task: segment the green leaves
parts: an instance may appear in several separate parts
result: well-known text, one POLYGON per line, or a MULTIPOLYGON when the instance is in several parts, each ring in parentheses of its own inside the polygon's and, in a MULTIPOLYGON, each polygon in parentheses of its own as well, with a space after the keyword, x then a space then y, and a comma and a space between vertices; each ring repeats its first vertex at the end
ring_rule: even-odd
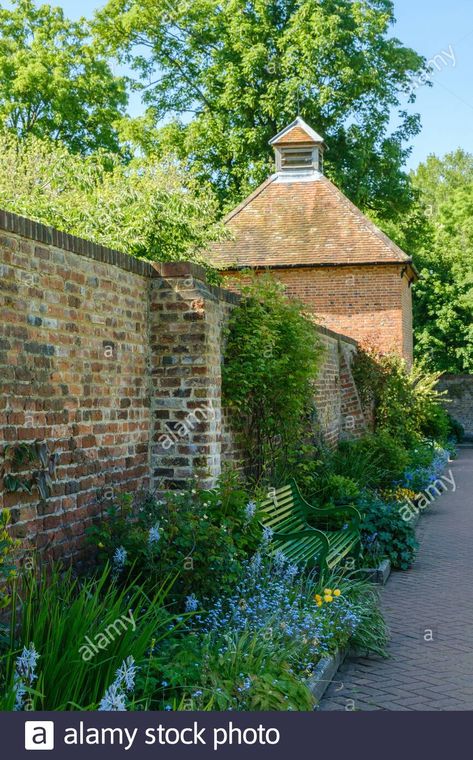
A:
POLYGON ((0 133, 0 207, 107 246, 153 260, 194 260, 206 266, 206 259, 201 252, 211 240, 219 239, 225 234, 221 225, 215 223, 216 203, 211 193, 196 183, 175 159, 158 162, 138 158, 125 166, 117 156, 101 151, 84 157, 73 154, 63 145, 29 136, 20 145, 15 138, 0 133))
POLYGON ((224 207, 232 206, 269 175, 274 160, 267 141, 299 113, 326 137, 330 149, 326 164, 327 172, 360 207, 376 209, 383 216, 405 210, 410 201, 409 181, 402 169, 408 151, 404 142, 419 131, 418 118, 401 107, 401 92, 424 63, 421 57, 389 35, 394 5, 388 0, 339 0, 335 3, 330 0, 254 0, 250 4, 241 0, 194 0, 180 4, 175 0, 161 4, 151 0, 110 1, 97 17, 96 32, 114 54, 127 57, 137 70, 145 101, 155 107, 157 120, 176 113, 182 129, 173 135, 175 148, 184 153, 201 178, 211 180, 224 207), (389 123, 392 108, 398 109, 399 127, 390 134, 389 123))
POLYGON ((76 152, 85 153, 98 148, 118 150, 118 137, 114 122, 123 115, 128 98, 125 79, 114 75, 110 66, 100 51, 99 46, 91 41, 88 24, 84 18, 75 23, 66 19, 62 9, 44 5, 37 7, 32 0, 15 0, 13 10, 0 9, 0 35, 2 42, 0 49, 0 123, 21 138, 32 135, 60 140, 76 152))
POLYGON ((416 344, 416 353, 431 369, 456 373, 471 372, 473 368, 473 239, 471 224, 473 208, 473 156, 459 149, 441 159, 431 155, 425 163, 420 165, 413 177, 414 186, 419 193, 420 207, 425 216, 424 226, 426 231, 415 248, 421 268, 422 280, 415 286, 414 305, 416 344))
POLYGON ((313 398, 313 382, 316 376, 321 352, 318 336, 314 325, 303 313, 302 305, 284 295, 284 288, 269 276, 255 277, 248 286, 242 288, 243 301, 231 314, 223 367, 223 393, 225 401, 234 412, 246 453, 255 477, 260 477, 266 465, 272 473, 282 452, 286 455, 303 435, 305 419, 313 398))

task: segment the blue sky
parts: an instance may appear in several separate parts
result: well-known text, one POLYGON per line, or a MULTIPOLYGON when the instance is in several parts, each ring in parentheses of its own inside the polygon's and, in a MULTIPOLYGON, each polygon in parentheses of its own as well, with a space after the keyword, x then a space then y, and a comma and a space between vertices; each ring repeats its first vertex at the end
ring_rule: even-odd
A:
MULTIPOLYGON (((408 165, 415 167, 431 153, 442 155, 460 146, 473 153, 473 0, 417 0, 394 0, 397 23, 392 32, 405 44, 412 47, 427 58, 436 60, 434 87, 420 86, 416 89, 417 99, 415 108, 421 115, 423 128, 421 133, 412 143, 413 151, 408 165)), ((62 6, 69 17, 91 16, 95 9, 105 4, 99 0, 48 0, 49 4, 62 6)))

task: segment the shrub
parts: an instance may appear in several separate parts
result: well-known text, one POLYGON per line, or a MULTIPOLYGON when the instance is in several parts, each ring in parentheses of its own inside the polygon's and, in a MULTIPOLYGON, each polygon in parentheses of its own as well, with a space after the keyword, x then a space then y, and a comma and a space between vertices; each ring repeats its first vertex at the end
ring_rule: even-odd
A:
POLYGON ((455 441, 459 443, 464 439, 465 430, 462 424, 455 419, 450 415, 448 414, 449 423, 450 427, 450 435, 453 439, 455 441))
POLYGON ((258 544, 261 532, 254 503, 250 501, 247 492, 241 487, 236 471, 226 470, 215 489, 203 490, 191 485, 185 492, 169 492, 160 500, 149 495, 132 507, 131 497, 121 497, 121 503, 108 508, 106 518, 89 530, 89 538, 98 546, 102 561, 111 561, 125 581, 139 573, 152 584, 171 572, 178 576, 173 589, 173 598, 183 601, 184 597, 193 595, 201 602, 205 599, 232 587, 238 582, 243 560, 258 544))
POLYGON ((330 502, 336 505, 341 505, 356 502, 360 495, 361 489, 360 485, 353 479, 345 475, 333 474, 329 474, 324 482, 319 496, 323 501, 330 502))
POLYGON ((183 701, 188 704, 188 709, 249 710, 313 710, 313 699, 306 683, 320 658, 346 645, 352 637, 366 649, 384 654, 386 631, 372 587, 351 581, 338 575, 331 578, 332 588, 320 587, 317 577, 303 575, 278 552, 272 559, 259 552, 245 564, 245 572, 238 586, 229 594, 221 596, 207 611, 192 618, 189 633, 179 641, 167 642, 154 659, 153 668, 158 697, 163 704, 178 705, 183 701))
POLYGON ((409 455, 405 448, 393 437, 386 430, 375 433, 369 434, 356 441, 343 442, 332 458, 333 468, 337 474, 348 477, 362 487, 381 488, 390 486, 392 482, 401 479, 405 470, 409 463, 409 455))
POLYGON ((361 534, 365 556, 370 564, 376 564, 380 559, 388 558, 395 569, 409 569, 413 563, 418 546, 412 526, 401 517, 399 504, 395 502, 386 503, 374 494, 366 492, 358 504, 358 508, 362 514, 361 534))
POLYGON ((248 286, 242 288, 243 301, 231 312, 223 368, 223 398, 233 412, 240 438, 249 466, 249 473, 257 480, 265 473, 272 476, 280 459, 285 460, 290 452, 304 437, 307 414, 313 403, 313 384, 318 368, 321 351, 319 339, 313 322, 304 316, 302 304, 285 296, 283 286, 269 276, 254 277, 248 286))
POLYGON ((420 437, 433 437, 445 444, 450 430, 447 414, 440 403, 444 393, 437 389, 440 373, 427 372, 421 364, 416 364, 410 370, 403 359, 396 355, 381 355, 374 347, 366 346, 355 355, 352 370, 363 404, 374 408, 376 431, 385 431, 409 448, 415 445, 420 437))
POLYGON ((6 591, 7 585, 16 575, 16 571, 14 561, 14 554, 19 545, 19 541, 12 538, 8 530, 10 519, 10 515, 8 510, 2 510, 0 514, 0 610, 4 609, 10 602, 10 596, 6 591))
POLYGON ((173 620, 164 608, 168 586, 166 581, 153 591, 148 584, 146 592, 139 584, 121 587, 110 581, 110 568, 106 567, 97 578, 81 580, 74 578, 71 570, 64 571, 57 565, 40 573, 39 577, 32 572, 23 576, 13 592, 9 648, 0 658, 0 705, 3 710, 22 709, 49 710, 96 709, 109 686, 114 682, 117 669, 131 656, 140 668, 146 663, 146 656, 150 646, 157 645, 173 631, 173 620), (94 653, 88 642, 99 643, 97 636, 101 637, 100 651, 94 653), (116 624, 123 616, 128 617, 129 624, 116 624))

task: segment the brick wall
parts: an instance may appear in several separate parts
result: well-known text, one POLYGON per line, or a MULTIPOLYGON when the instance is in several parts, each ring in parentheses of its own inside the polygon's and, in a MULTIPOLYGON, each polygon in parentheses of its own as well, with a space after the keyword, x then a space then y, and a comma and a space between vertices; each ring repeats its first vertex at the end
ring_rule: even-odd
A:
POLYGON ((325 441, 329 447, 334 448, 342 439, 358 437, 367 430, 367 426, 358 394, 351 371, 351 364, 353 356, 356 351, 356 342, 320 326, 319 332, 324 349, 323 361, 316 382, 316 395, 315 399, 319 423, 325 441))
POLYGON ((458 375, 446 374, 441 377, 438 385, 439 389, 447 391, 448 403, 445 404, 446 409, 452 416, 456 420, 464 427, 467 440, 473 440, 473 374, 458 375))
MULTIPOLYGON (((46 465, 37 462, 13 469, 21 480, 52 466, 53 478, 46 495, 34 487, 31 494, 4 488, 4 473, 0 479, 0 506, 10 507, 15 532, 34 547, 58 557, 84 555, 84 532, 100 510, 96 495, 101 488, 108 496, 115 492, 180 487, 195 473, 204 485, 213 484, 223 462, 240 459, 229 416, 221 405, 221 363, 223 326, 239 298, 233 293, 206 284, 203 269, 190 264, 151 264, 0 211, 0 464, 7 446, 26 442, 48 448, 46 465)), ((317 401, 321 427, 330 446, 346 435, 358 435, 364 425, 350 371, 350 357, 356 349, 355 342, 321 327, 321 336, 326 348, 323 365, 317 381, 317 401)))
MULTIPOLYGON (((412 337, 412 308, 411 289, 406 275, 401 276, 403 265, 371 265, 349 266, 272 268, 272 272, 286 287, 287 294, 304 302, 314 314, 318 323, 332 330, 361 342, 367 341, 376 345, 384 353, 396 352, 403 355, 410 364, 413 358, 412 337)), ((228 270, 227 276, 231 278, 242 276, 228 270)))

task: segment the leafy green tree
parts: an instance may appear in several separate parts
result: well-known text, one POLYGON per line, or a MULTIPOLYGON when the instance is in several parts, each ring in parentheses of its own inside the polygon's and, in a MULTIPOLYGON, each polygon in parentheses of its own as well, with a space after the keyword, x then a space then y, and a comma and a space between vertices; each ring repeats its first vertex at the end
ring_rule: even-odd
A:
POLYGON ((61 140, 74 151, 83 153, 100 147, 114 151, 118 150, 117 122, 123 117, 127 101, 126 83, 123 77, 114 76, 106 59, 90 36, 85 18, 75 23, 66 19, 62 10, 48 5, 36 6, 33 0, 14 0, 12 11, 0 7, 0 123, 21 138, 31 135, 61 140))
POLYGON ((413 177, 414 188, 419 192, 419 204, 425 216, 424 233, 418 243, 416 252, 422 278, 415 288, 414 307, 416 343, 416 355, 434 369, 459 373, 473 371, 473 230, 471 222, 473 215, 473 157, 460 149, 440 159, 431 155, 425 163, 420 165, 413 177))
POLYGON ((213 196, 184 172, 176 161, 158 164, 149 159, 134 159, 125 166, 116 155, 103 152, 83 156, 69 152, 66 147, 56 142, 30 137, 21 142, 10 135, 0 135, 0 207, 122 251, 153 260, 192 260, 206 265, 203 250, 211 240, 219 239, 224 234, 222 226, 215 223, 217 204, 213 196))
POLYGON ((195 167, 202 178, 213 182, 223 206, 233 205, 267 176, 272 166, 272 153, 267 141, 299 113, 325 136, 330 148, 326 158, 326 171, 362 209, 373 209, 383 217, 405 210, 411 203, 410 182, 402 167, 409 152, 405 142, 419 131, 419 118, 401 105, 414 98, 402 94, 425 64, 422 58, 389 34, 394 18, 392 0, 224 0, 110 0, 96 18, 96 32, 122 60, 130 61, 140 75, 145 102, 152 107, 157 122, 174 114, 174 119, 154 136, 162 151, 172 146, 195 167), (398 126, 390 132, 392 108, 398 111, 398 126))

